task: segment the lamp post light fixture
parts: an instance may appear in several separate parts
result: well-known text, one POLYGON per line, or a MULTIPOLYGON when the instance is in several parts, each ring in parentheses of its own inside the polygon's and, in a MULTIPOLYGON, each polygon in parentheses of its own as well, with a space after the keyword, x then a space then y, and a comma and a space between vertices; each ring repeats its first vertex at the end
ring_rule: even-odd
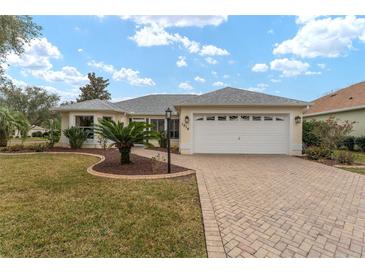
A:
POLYGON ((168 173, 171 173, 171 153, 170 136, 170 125, 172 113, 172 110, 169 108, 167 108, 166 112, 165 110, 165 115, 167 122, 167 155, 168 169, 168 173))

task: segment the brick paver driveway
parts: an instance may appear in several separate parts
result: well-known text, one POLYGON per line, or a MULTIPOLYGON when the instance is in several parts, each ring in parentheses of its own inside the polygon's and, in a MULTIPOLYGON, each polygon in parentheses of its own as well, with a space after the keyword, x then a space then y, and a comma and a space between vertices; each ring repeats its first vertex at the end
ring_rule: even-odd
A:
MULTIPOLYGON (((365 257, 365 176, 293 157, 285 156, 203 155, 186 156, 173 154, 173 162, 197 170, 199 189, 202 205, 208 252, 209 256, 248 257, 365 257)), ((156 151, 136 150, 138 154, 149 156, 156 155, 156 151)))

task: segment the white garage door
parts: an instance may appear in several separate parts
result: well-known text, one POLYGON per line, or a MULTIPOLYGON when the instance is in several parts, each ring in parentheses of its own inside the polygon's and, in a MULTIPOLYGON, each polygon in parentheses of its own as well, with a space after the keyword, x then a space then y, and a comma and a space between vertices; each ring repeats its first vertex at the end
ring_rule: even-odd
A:
POLYGON ((203 114, 194 116, 194 153, 231 153, 264 154, 287 154, 289 146, 289 115, 259 114, 203 114))

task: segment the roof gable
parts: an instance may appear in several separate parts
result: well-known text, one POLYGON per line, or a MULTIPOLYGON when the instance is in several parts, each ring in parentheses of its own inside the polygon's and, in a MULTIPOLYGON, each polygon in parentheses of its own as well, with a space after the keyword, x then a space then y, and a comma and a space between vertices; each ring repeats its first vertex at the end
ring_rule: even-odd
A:
POLYGON ((128 100, 126 100, 114 103, 114 105, 120 108, 126 110, 130 114, 136 114, 159 115, 164 115, 167 108, 173 109, 175 115, 176 111, 174 105, 180 103, 178 102, 198 97, 197 95, 189 94, 156 94, 154 95, 148 95, 128 100))
POLYGON ((283 97, 275 96, 259 92, 255 92, 236 88, 227 87, 215 91, 209 92, 193 98, 182 102, 180 104, 176 104, 177 106, 206 105, 293 105, 304 106, 309 104, 306 102, 283 97))
POLYGON ((84 111, 88 110, 103 111, 114 111, 123 112, 123 110, 117 106, 110 102, 98 99, 92 99, 94 100, 90 100, 74 103, 75 104, 62 105, 58 107, 53 108, 53 110, 62 111, 84 111))
POLYGON ((365 81, 364 81, 336 91, 324 96, 317 99, 312 102, 312 106, 306 111, 306 115, 318 113, 327 112, 344 109, 357 107, 364 106, 365 108, 365 81))

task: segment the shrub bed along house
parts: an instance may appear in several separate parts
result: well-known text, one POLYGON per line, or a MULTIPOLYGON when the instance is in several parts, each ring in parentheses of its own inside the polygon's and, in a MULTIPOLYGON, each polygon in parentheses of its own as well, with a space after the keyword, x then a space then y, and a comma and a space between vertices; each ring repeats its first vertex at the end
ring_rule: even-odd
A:
MULTIPOLYGON (((355 142, 357 145, 358 140, 348 134, 351 133, 354 122, 347 121, 341 122, 333 117, 331 117, 324 121, 317 121, 313 120, 309 121, 304 121, 303 126, 303 136, 304 152, 309 159, 320 161, 326 160, 332 164, 338 163, 351 165, 354 161, 354 156, 351 150, 354 150, 355 142)), ((362 141, 360 137, 359 144, 362 141)), ((365 144, 365 137, 364 142, 365 144)))

